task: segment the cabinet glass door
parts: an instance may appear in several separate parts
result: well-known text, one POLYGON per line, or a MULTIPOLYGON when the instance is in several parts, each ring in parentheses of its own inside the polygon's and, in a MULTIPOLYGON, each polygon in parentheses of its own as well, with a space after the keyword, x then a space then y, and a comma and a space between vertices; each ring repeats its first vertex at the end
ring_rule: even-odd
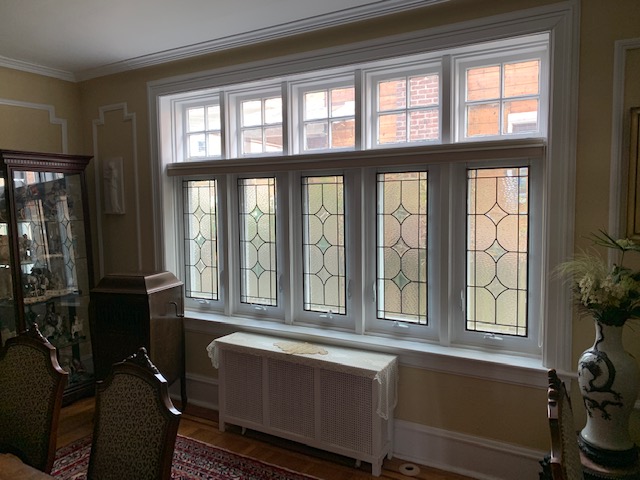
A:
POLYGON ((4 178, 0 178, 0 333, 2 340, 16 335, 17 328, 16 323, 16 311, 13 288, 11 262, 10 243, 7 204, 4 178))
POLYGON ((81 174, 69 173, 15 170, 12 172, 15 222, 20 263, 21 289, 17 293, 23 298, 25 327, 29 328, 34 323, 38 323, 41 332, 58 350, 59 364, 70 373, 68 385, 83 383, 92 378, 91 365, 86 365, 84 358, 91 359, 88 314, 89 288, 87 266, 87 255, 83 206, 81 191, 81 174))

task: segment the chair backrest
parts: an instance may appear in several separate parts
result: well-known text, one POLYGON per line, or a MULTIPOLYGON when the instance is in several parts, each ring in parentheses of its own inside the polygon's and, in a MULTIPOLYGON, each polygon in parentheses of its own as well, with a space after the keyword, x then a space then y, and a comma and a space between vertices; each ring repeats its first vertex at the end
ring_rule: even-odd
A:
POLYGON ((170 478, 173 453, 181 413, 174 408, 169 396, 167 382, 150 360, 145 349, 141 347, 136 354, 119 363, 114 364, 110 373, 102 382, 98 382, 93 437, 87 478, 103 480, 153 480, 170 478))
POLYGON ((584 478, 578 443, 577 433, 574 424, 571 402, 564 383, 558 376, 556 371, 552 369, 548 373, 549 382, 548 393, 548 417, 551 435, 551 447, 550 464, 553 480, 580 480, 584 478))
POLYGON ((51 471, 55 457, 58 421, 68 375, 59 365, 56 355, 56 350, 40 333, 35 323, 28 331, 6 340, 4 347, 0 351, 0 452, 12 453, 21 459, 24 463, 47 473, 51 471))

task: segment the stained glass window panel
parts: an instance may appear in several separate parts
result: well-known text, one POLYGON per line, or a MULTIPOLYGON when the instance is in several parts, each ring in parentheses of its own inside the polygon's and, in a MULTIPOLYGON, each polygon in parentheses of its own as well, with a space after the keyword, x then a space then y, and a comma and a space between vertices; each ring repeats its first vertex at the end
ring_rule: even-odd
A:
POLYGON ((426 325, 428 304, 427 259, 428 189, 427 172, 379 173, 377 184, 377 317, 383 319, 426 325))
POLYGON ((275 178, 256 178, 238 180, 240 239, 240 269, 241 283, 240 288, 241 302, 267 306, 277 306, 276 234, 275 185, 275 178))
POLYGON ((468 171, 467 250, 466 324, 467 330, 496 334, 527 336, 528 222, 529 218, 528 167, 511 168, 472 169, 468 171))
POLYGON ((192 298, 218 300, 218 288, 219 282, 218 273, 216 194, 216 180, 203 180, 201 181, 183 181, 184 207, 183 211, 185 236, 184 241, 185 269, 185 296, 192 298))
POLYGON ((322 177, 306 177, 302 178, 303 204, 303 254, 304 310, 311 311, 341 314, 346 314, 346 273, 344 209, 344 184, 342 176, 324 176, 322 177))

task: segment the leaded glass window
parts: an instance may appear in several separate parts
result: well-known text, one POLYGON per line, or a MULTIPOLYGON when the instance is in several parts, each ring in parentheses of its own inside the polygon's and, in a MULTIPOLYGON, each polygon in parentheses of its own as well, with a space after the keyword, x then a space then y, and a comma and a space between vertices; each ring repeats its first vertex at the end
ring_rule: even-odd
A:
POLYGON ((492 168, 468 170, 467 250, 466 324, 467 330, 497 334, 527 336, 527 302, 529 210, 529 172, 527 167, 515 168, 492 168))
POLYGON ((427 188, 427 172, 378 173, 377 184, 377 318, 427 325, 427 271, 427 229, 428 217, 427 188))
POLYGON ((218 300, 219 290, 218 252, 216 198, 216 180, 200 180, 196 181, 183 181, 184 204, 183 209, 184 226, 185 296, 193 298, 218 300))
POLYGON ((326 312, 333 314, 346 314, 346 264, 345 251, 344 180, 342 176, 321 176, 319 177, 302 177, 303 203, 303 249, 304 309, 308 311, 326 312))
POLYGON ((270 178, 238 179, 240 246, 240 300, 244 303, 272 306, 277 306, 276 234, 275 178, 270 178))

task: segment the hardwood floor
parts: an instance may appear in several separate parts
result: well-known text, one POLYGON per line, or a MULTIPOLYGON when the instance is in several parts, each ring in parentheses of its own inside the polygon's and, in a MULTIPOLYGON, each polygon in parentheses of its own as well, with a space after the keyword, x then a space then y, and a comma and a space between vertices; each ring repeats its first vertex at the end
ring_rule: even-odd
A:
MULTIPOLYGON (((189 437, 273 464, 299 472, 327 480, 356 480, 377 478, 381 480, 405 480, 412 478, 423 480, 470 480, 467 477, 422 466, 417 476, 406 476, 399 472, 399 467, 406 462, 395 458, 385 460, 381 477, 374 477, 370 474, 371 466, 365 462, 356 469, 354 460, 318 450, 257 432, 248 431, 243 435, 238 427, 230 427, 223 433, 218 430, 217 412, 189 405, 182 416, 178 434, 189 437)), ((91 397, 80 400, 62 409, 58 430, 58 449, 91 433, 95 400, 91 397)))

